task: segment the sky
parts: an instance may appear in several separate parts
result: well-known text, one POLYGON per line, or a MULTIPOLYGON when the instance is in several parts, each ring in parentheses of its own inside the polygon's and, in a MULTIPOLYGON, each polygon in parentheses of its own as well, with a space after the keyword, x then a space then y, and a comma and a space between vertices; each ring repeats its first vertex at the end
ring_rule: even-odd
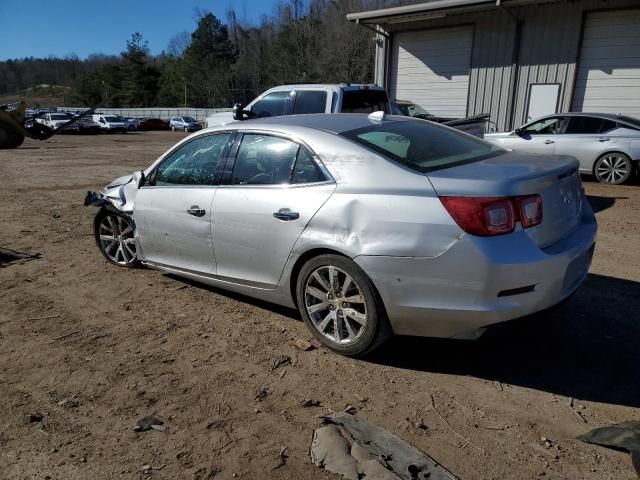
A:
POLYGON ((118 54, 125 49, 127 41, 133 32, 140 32, 148 42, 152 53, 157 54, 166 48, 171 37, 183 31, 192 32, 195 28, 198 9, 210 11, 225 22, 227 9, 234 7, 239 18, 257 24, 263 14, 273 14, 277 0, 33 0, 0 0, 0 61, 11 58, 56 56, 61 57, 74 53, 83 58, 93 53, 118 54))

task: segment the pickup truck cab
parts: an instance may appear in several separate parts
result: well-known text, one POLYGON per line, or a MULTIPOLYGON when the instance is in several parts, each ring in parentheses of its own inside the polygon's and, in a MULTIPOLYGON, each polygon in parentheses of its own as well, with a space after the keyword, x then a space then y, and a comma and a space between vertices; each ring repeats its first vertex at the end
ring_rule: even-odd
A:
POLYGON ((327 113, 371 113, 377 111, 383 111, 390 114, 390 103, 386 92, 384 88, 374 85, 330 84, 302 84, 300 85, 287 85, 274 87, 266 91, 246 106, 239 104, 234 105, 233 112, 227 112, 217 113, 207 117, 207 127, 223 125, 236 120, 298 114, 327 113))

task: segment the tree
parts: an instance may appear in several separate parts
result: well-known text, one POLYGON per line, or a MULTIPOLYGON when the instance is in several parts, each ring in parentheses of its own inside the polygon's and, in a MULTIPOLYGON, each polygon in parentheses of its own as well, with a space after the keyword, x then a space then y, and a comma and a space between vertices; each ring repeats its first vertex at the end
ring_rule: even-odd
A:
POLYGON ((232 67, 236 58, 236 52, 229 38, 227 27, 216 17, 211 13, 201 14, 196 30, 191 34, 191 42, 185 51, 183 64, 184 68, 185 81, 193 87, 190 96, 191 102, 201 106, 229 106, 231 101, 232 67))
POLYGON ((137 32, 131 35, 131 39, 127 41, 127 49, 121 54, 123 61, 122 69, 123 77, 123 82, 121 90, 121 95, 122 101, 125 106, 149 106, 154 104, 156 100, 158 88, 157 84, 160 73, 158 70, 149 64, 148 59, 149 51, 148 42, 144 40, 141 34, 137 32))

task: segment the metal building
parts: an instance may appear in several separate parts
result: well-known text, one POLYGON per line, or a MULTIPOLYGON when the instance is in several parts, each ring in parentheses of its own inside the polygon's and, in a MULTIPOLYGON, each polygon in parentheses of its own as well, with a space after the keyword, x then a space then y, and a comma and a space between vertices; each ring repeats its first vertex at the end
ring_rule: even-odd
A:
POLYGON ((458 116, 490 113, 494 129, 508 130, 540 115, 562 111, 591 111, 626 114, 640 118, 640 0, 435 0, 428 3, 348 14, 347 19, 378 32, 374 82, 387 88, 391 98, 414 101, 434 114, 446 116, 458 116))

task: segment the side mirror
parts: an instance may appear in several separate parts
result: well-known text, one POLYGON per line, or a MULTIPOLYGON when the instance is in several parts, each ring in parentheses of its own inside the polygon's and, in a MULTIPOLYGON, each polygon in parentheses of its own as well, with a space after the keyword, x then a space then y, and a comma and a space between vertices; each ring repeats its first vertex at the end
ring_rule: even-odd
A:
POLYGON ((233 119, 239 121, 244 120, 244 112, 243 110, 244 106, 242 103, 238 102, 233 105, 233 119))
POLYGON ((524 131, 520 128, 516 128, 514 132, 516 135, 521 136, 522 136, 523 132, 524 131))

